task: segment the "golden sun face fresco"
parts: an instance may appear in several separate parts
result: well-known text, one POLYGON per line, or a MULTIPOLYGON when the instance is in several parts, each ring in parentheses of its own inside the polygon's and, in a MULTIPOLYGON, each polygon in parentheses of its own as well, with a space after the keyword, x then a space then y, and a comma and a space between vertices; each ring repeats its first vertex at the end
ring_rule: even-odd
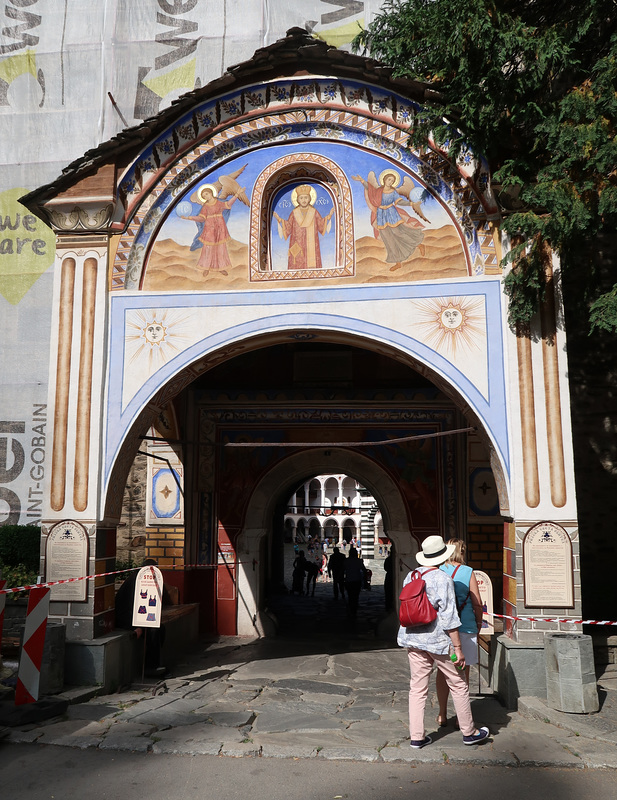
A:
POLYGON ((187 321, 187 315, 165 309, 166 310, 146 310, 135 312, 127 322, 126 346, 127 350, 127 364, 147 361, 150 373, 162 366, 185 348, 189 338, 185 333, 184 328, 187 321))
POLYGON ((485 310, 483 298, 474 297, 455 297, 453 298, 437 298, 418 301, 418 323, 424 331, 427 344, 451 359, 459 352, 470 352, 481 348, 485 332, 485 310))
POLYGON ((166 328, 154 319, 152 321, 148 322, 146 326, 143 330, 144 337, 149 344, 154 345, 159 345, 165 341, 166 332, 166 328))

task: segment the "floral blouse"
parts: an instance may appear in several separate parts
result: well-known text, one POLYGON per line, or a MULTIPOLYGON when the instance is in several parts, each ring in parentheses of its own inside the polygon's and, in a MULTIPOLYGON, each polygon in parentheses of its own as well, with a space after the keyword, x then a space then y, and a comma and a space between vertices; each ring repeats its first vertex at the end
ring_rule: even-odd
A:
MULTIPOLYGON (((419 566, 418 570, 424 579, 428 598, 437 611, 437 618, 429 625, 411 628, 399 627, 397 642, 400 647, 422 650, 438 655, 446 655, 450 652, 451 642, 450 638, 444 631, 458 629, 461 623, 457 610, 453 580, 441 570, 419 566)), ((403 586, 410 582, 412 572, 406 576, 403 586)))

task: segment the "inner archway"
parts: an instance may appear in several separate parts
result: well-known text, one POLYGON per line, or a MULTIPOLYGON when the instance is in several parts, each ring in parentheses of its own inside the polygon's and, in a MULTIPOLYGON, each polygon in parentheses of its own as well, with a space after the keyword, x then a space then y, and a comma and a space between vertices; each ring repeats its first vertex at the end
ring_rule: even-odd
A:
POLYGON ((329 473, 315 476, 305 482, 290 496, 284 516, 284 543, 275 534, 280 528, 280 520, 274 520, 272 541, 262 548, 262 557, 270 558, 268 583, 265 590, 267 612, 276 621, 278 635, 307 639, 333 634, 339 638, 347 633, 373 635, 389 610, 393 608, 392 571, 391 543, 383 531, 382 515, 377 502, 368 488, 349 475, 329 473), (346 571, 359 562, 362 566, 358 603, 351 614, 346 571), (297 524, 305 521, 307 514, 310 520, 308 535, 297 524), (283 578, 280 580, 281 546, 283 551, 283 578))
MULTIPOLYGON (((501 586, 500 558, 503 539, 497 491, 493 480, 494 505, 467 502, 468 473, 483 490, 490 489, 490 453, 478 432, 472 432, 451 386, 449 394, 407 358, 382 345, 371 345, 351 335, 324 342, 324 333, 282 332, 277 343, 251 341, 221 355, 216 365, 200 373, 191 383, 179 374, 172 402, 178 417, 177 444, 187 443, 183 454, 177 455, 185 467, 186 504, 184 529, 175 530, 174 555, 178 555, 180 534, 184 540, 184 562, 198 567, 178 574, 182 602, 199 601, 206 631, 247 635, 269 632, 267 608, 268 587, 281 582, 282 570, 275 569, 277 548, 290 532, 284 523, 284 511, 295 492, 298 510, 306 511, 316 500, 319 488, 311 481, 317 474, 341 473, 367 487, 383 513, 381 525, 396 549, 395 592, 410 565, 419 542, 435 532, 447 537, 468 532, 484 545, 487 520, 493 525, 491 563, 497 597, 501 586), (308 496, 298 497, 298 487, 308 481, 308 496)), ((144 526, 145 555, 162 556, 153 552, 161 538, 144 526)), ((310 513, 301 515, 296 526, 307 537, 311 532, 310 513)), ((352 495, 350 486, 343 485, 334 492, 344 505, 352 495)), ((343 538, 353 538, 353 533, 343 524, 343 538)))
POLYGON ((392 543, 395 556, 393 568, 393 592, 398 591, 418 548, 418 541, 412 536, 407 512, 399 487, 383 468, 365 455, 351 450, 333 448, 329 449, 310 449, 285 458, 264 477, 256 487, 252 495, 244 529, 238 540, 238 631, 239 635, 266 634, 276 631, 267 605, 274 586, 281 580, 283 567, 274 563, 278 554, 282 559, 282 537, 276 533, 284 528, 276 523, 286 502, 297 486, 315 475, 331 473, 344 473, 354 478, 371 492, 384 515, 384 527, 392 543), (259 569, 250 567, 259 561, 259 569))

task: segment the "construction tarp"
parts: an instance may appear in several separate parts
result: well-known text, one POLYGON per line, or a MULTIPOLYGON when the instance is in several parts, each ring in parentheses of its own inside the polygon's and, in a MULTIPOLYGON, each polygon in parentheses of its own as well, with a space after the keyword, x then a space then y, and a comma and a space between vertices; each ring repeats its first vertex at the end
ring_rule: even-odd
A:
POLYGON ((52 289, 55 240, 52 231, 20 205, 17 199, 32 189, 54 180, 67 164, 123 129, 158 113, 179 96, 220 76, 227 67, 249 59, 254 51, 283 37, 290 27, 303 27, 333 45, 345 48, 378 10, 383 0, 98 0, 4 0, 0 7, 0 319, 1 330, 0 367, 0 525, 40 521, 47 466, 47 396, 52 289))

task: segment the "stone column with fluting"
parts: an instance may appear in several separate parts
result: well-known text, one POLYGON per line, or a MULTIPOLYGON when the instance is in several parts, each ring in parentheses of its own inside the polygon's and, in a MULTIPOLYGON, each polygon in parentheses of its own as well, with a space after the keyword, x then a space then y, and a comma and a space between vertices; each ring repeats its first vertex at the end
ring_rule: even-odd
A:
MULTIPOLYGON (((559 261, 546 245, 542 250, 545 276, 545 297, 537 313, 527 325, 517 325, 508 341, 513 409, 519 408, 512 416, 512 489, 509 508, 501 514, 508 519, 504 526, 504 614, 515 618, 535 617, 569 619, 581 618, 581 599, 578 526, 574 479, 572 438, 568 387, 567 343, 560 308, 559 261), (554 526, 555 537, 566 542, 568 555, 562 568, 563 596, 572 596, 572 603, 557 608, 556 601, 551 602, 551 588, 548 581, 543 593, 543 567, 537 549, 525 557, 524 537, 537 525, 545 522, 554 526), (538 597, 548 597, 546 606, 540 607, 538 597)), ((535 622, 524 619, 506 620, 505 629, 510 638, 522 644, 541 645, 546 631, 574 631, 577 627, 568 622, 535 622)))
MULTIPOLYGON (((46 577, 60 577, 46 542, 55 525, 68 522, 79 523, 87 537, 87 575, 107 572, 115 556, 115 526, 100 524, 100 484, 99 473, 102 409, 105 374, 105 343, 107 275, 107 236, 93 234, 88 236, 58 236, 54 288, 49 395, 50 440, 51 446, 48 490, 42 522, 42 570, 46 577)), ((113 629, 114 587, 112 578, 87 581, 86 600, 52 599, 49 619, 66 624, 67 639, 89 639, 113 629)))

